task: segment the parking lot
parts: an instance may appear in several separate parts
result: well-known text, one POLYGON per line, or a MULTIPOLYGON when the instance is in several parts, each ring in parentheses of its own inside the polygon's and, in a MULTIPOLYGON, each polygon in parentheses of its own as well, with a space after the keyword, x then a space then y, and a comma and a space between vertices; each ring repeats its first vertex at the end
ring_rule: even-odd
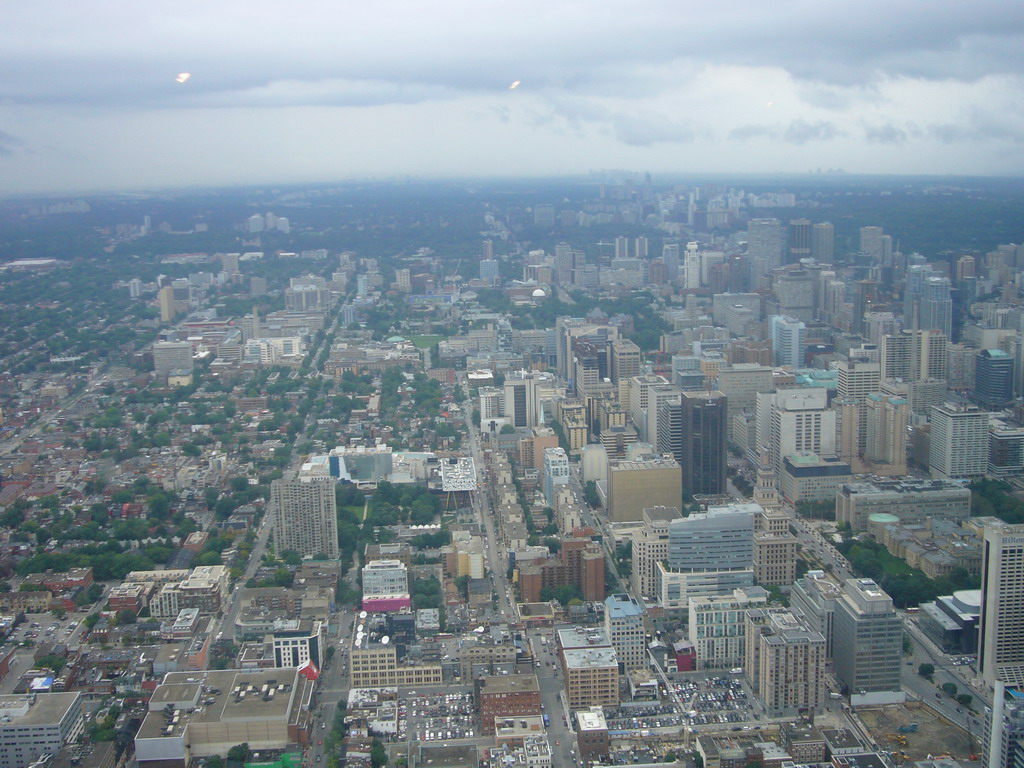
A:
POLYGON ((9 637, 8 641, 20 644, 63 643, 70 643, 79 625, 78 617, 66 617, 61 620, 55 620, 52 614, 43 614, 28 614, 25 619, 9 637))
POLYGON ((743 724, 761 719, 754 711, 751 700, 742 681, 734 677, 713 677, 704 679, 695 677, 671 683, 682 707, 669 702, 622 706, 607 713, 609 728, 620 731, 635 731, 696 725, 713 725, 732 726, 738 731, 743 724))
POLYGON ((465 691, 446 693, 418 693, 411 691, 399 696, 398 740, 433 741, 444 741, 455 739, 475 738, 478 734, 472 693, 465 691))

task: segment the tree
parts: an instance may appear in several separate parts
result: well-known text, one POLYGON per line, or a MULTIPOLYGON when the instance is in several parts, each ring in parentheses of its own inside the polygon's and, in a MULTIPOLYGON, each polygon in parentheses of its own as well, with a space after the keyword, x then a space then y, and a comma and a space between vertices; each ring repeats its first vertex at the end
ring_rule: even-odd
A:
POLYGON ((219 755, 215 754, 206 759, 206 768, 223 768, 223 758, 219 755))
POLYGON ((956 685, 950 682, 946 682, 941 686, 942 690, 950 696, 954 698, 957 694, 958 689, 956 685))
POLYGON ((584 488, 584 499, 589 506, 593 509, 600 507, 600 499, 597 488, 596 481, 590 480, 585 483, 584 488))
POLYGON ((129 625, 137 623, 137 616, 133 611, 125 609, 117 612, 117 625, 129 625))
POLYGON ((248 743, 243 743, 232 747, 228 750, 227 757, 228 761, 239 762, 243 763, 248 759, 249 753, 249 748, 248 743))
POLYGON ((91 630, 98 622, 100 619, 100 614, 89 614, 83 621, 83 623, 86 628, 91 630))
POLYGON ((918 672, 919 675, 928 679, 931 679, 934 673, 935 669, 934 665, 929 663, 923 663, 919 665, 918 672))
POLYGON ((516 430, 512 425, 505 423, 500 430, 500 434, 514 434, 516 430))
POLYGON ((388 763, 387 753, 382 742, 378 739, 374 739, 373 746, 371 752, 371 764, 373 768, 381 768, 388 763))

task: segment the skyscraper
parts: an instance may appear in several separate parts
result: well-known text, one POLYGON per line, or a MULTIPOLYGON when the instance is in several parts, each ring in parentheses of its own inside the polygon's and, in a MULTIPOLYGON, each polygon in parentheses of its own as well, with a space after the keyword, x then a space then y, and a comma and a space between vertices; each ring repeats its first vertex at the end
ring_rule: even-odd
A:
POLYGON ((776 366, 789 366, 793 368, 803 368, 806 343, 806 326, 803 322, 792 317, 773 315, 769 320, 769 330, 773 352, 773 361, 776 366))
POLYGON ((834 247, 835 241, 834 226, 829 222, 820 222, 813 225, 812 229, 811 248, 811 255, 818 263, 825 264, 831 263, 834 256, 834 247))
POLYGON ((1001 349, 984 349, 976 354, 974 398, 985 407, 993 409, 1002 409, 1014 399, 1014 359, 1001 349))
POLYGON ((727 411, 725 394, 717 391, 707 392, 683 392, 681 397, 683 430, 682 439, 682 467, 684 492, 693 495, 713 495, 726 493, 727 441, 727 411))
POLYGON ((1015 686, 1024 685, 1024 596, 1021 585, 1024 581, 1024 525, 1011 525, 1001 521, 984 527, 982 551, 982 593, 978 661, 978 672, 990 686, 1000 681, 1015 686))
POLYGON ((943 332, 948 338, 952 338, 952 307, 951 286, 948 277, 928 277, 923 283, 919 306, 918 327, 922 329, 935 329, 943 332))
POLYGON ((971 405, 963 405, 948 402, 931 408, 931 447, 929 453, 931 477, 951 479, 966 479, 983 476, 988 469, 988 435, 989 413, 971 405))
POLYGON ((504 415, 510 419, 512 426, 517 428, 538 426, 539 403, 537 393, 537 378, 527 371, 509 372, 504 383, 504 415))
POLYGON ((272 482, 270 501, 275 546, 278 552, 292 550, 304 557, 326 555, 328 559, 338 559, 339 551, 334 477, 292 474, 272 482))
POLYGON ((843 585, 842 595, 836 600, 833 624, 833 657, 836 675, 852 694, 891 692, 899 701, 903 700, 900 691, 900 673, 902 660, 903 634, 902 620, 895 610, 892 599, 872 579, 848 579, 843 585))
POLYGON ((789 229, 789 256, 788 263, 797 263, 801 260, 811 256, 811 239, 812 225, 808 219, 798 219, 790 221, 789 229))
POLYGON ((883 380, 900 379, 906 381, 917 381, 930 379, 945 380, 948 375, 948 337, 945 333, 935 330, 905 330, 898 334, 882 336, 880 357, 882 366, 880 375, 883 380))

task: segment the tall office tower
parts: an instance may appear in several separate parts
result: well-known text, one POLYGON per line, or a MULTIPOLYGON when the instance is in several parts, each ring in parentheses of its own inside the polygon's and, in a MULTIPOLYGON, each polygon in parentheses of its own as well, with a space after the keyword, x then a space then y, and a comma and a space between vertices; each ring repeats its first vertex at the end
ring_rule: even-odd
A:
MULTIPOLYGON (((754 574, 759 585, 766 586, 789 586, 795 581, 798 541, 790 531, 793 516, 780 507, 771 509, 761 509, 755 516, 755 524, 753 562, 754 574)), ((759 483, 762 474, 759 470, 759 483)))
POLYGON ((727 402, 724 394, 717 391, 705 392, 683 392, 681 402, 683 414, 682 455, 683 488, 685 493, 693 495, 714 495, 726 493, 726 472, 728 459, 727 446, 727 402))
POLYGON ((684 457, 683 447, 685 431, 685 418, 680 396, 673 400, 664 400, 659 405, 659 414, 656 441, 651 441, 661 455, 671 455, 682 468, 684 457))
POLYGON ((884 265, 891 265, 892 253, 892 242, 890 236, 885 235, 882 227, 874 226, 860 227, 860 246, 859 250, 870 258, 873 264, 884 265))
POLYGON ((788 263, 799 263, 801 259, 809 258, 811 254, 811 239, 812 225, 808 219, 790 220, 789 229, 789 254, 788 263))
POLYGON ((614 245, 615 249, 614 258, 619 259, 630 258, 629 238, 624 236, 619 236, 615 238, 614 245))
POLYGON ((928 278, 941 276, 926 263, 910 263, 904 275, 904 286, 903 293, 904 311, 903 325, 906 329, 920 327, 918 320, 919 312, 919 304, 925 282, 928 278))
POLYGON ((944 277, 930 277, 925 280, 919 302, 918 327, 922 329, 934 329, 943 332, 947 338, 952 338, 952 305, 951 288, 949 279, 944 277))
POLYGON ((255 213, 247 219, 247 228, 249 233, 251 234, 263 232, 265 228, 265 222, 262 214, 255 213))
POLYGON ((615 326, 592 322, 579 318, 561 316, 556 318, 555 331, 556 346, 555 350, 557 371, 559 376, 571 384, 574 373, 574 364, 573 349, 576 338, 587 337, 609 342, 619 338, 619 329, 615 326))
POLYGON ((870 463, 872 473, 885 476, 899 476, 907 473, 907 427, 910 413, 909 404, 905 398, 876 393, 866 396, 865 444, 864 457, 870 463))
POLYGON ((856 447, 857 456, 863 455, 866 447, 867 429, 867 413, 866 404, 868 395, 879 391, 881 365, 876 362, 869 362, 862 360, 851 359, 837 361, 832 365, 838 372, 837 396, 842 400, 855 406, 856 410, 858 441, 856 447))
POLYGON ((982 558, 982 590, 978 660, 978 672, 990 686, 999 681, 1015 686, 1024 685, 1024 601, 1020 586, 1024 579, 1024 525, 1011 525, 998 520, 986 525, 983 531, 982 558))
POLYGON ((680 267, 680 244, 677 242, 665 242, 663 246, 662 258, 666 266, 669 282, 674 282, 679 275, 680 267))
POLYGON ((527 428, 537 426, 539 418, 540 407, 537 389, 538 380, 532 373, 525 371, 513 371, 507 375, 504 385, 504 415, 509 418, 512 426, 518 428, 527 428))
POLYGON ((326 555, 328 559, 338 559, 339 553, 335 491, 335 480, 332 476, 297 475, 290 473, 284 477, 272 482, 270 501, 275 548, 279 552, 294 550, 304 557, 326 555))
POLYGON ((175 341, 171 342, 154 342, 153 347, 154 374, 159 378, 165 379, 172 370, 183 370, 191 372, 194 368, 192 343, 187 341, 182 342, 175 341))
POLYGON ((772 270, 782 265, 782 258, 785 245, 785 232, 780 220, 773 218, 753 219, 748 222, 748 239, 747 254, 750 262, 751 276, 750 288, 754 290, 762 288, 762 282, 772 270))
POLYGON ((965 255, 956 261, 956 277, 957 281, 961 281, 967 278, 971 278, 976 277, 976 263, 974 257, 969 255, 965 255))
POLYGON ((631 339, 617 339, 611 343, 611 363, 610 377, 612 382, 623 387, 628 386, 628 380, 640 375, 641 350, 631 339))
POLYGON ((947 479, 966 479, 984 476, 988 466, 988 428, 990 413, 972 405, 963 405, 947 402, 942 405, 934 406, 931 411, 931 445, 929 453, 930 470, 932 477, 947 479))
POLYGON ((852 695, 885 692, 892 692, 894 701, 903 701, 900 682, 903 644, 903 626, 892 600, 872 579, 846 579, 840 598, 836 599, 833 621, 833 659, 836 676, 849 690, 852 695))
POLYGON ((493 241, 489 239, 482 240, 482 248, 481 253, 482 259, 489 260, 494 259, 494 254, 493 241))
POLYGON ((605 601, 604 626, 605 632, 615 650, 619 662, 625 671, 636 669, 645 669, 650 667, 646 645, 646 634, 644 620, 644 610, 642 604, 629 594, 620 593, 609 595, 605 601))
POLYGON ((990 409, 997 410, 1004 408, 1014 399, 1014 359, 1001 349, 984 349, 976 354, 974 395, 977 402, 990 409))
POLYGON ((806 344, 806 325, 801 321, 792 317, 774 315, 769 318, 769 334, 772 344, 774 366, 788 366, 795 369, 804 367, 804 363, 806 344))
POLYGON ((595 393, 606 380, 610 381, 610 363, 609 358, 610 344, 600 339, 583 338, 577 339, 573 347, 574 364, 572 381, 574 394, 578 397, 586 397, 595 393))
POLYGON ((802 268, 798 266, 791 266, 775 271, 771 276, 771 287, 772 297, 767 300, 766 304, 769 314, 788 316, 806 322, 814 321, 816 314, 816 271, 802 268))
POLYGON ((746 641, 744 670, 754 692, 763 702, 768 713, 774 717, 821 711, 825 702, 825 638, 821 633, 810 629, 804 621, 788 609, 752 609, 747 611, 745 635, 746 641))
POLYGON ((731 441, 734 437, 733 428, 733 421, 737 415, 743 412, 754 412, 757 393, 769 393, 774 391, 775 387, 773 370, 770 366, 751 363, 738 363, 720 368, 716 381, 716 389, 726 395, 728 416, 728 436, 731 441))
POLYGON ((701 256, 697 242, 688 242, 684 256, 683 285, 683 289, 699 289, 701 286, 701 256))
POLYGON ((931 379, 936 380, 945 380, 948 376, 948 336, 940 331, 932 330, 905 330, 900 333, 883 336, 881 340, 881 380, 889 380, 918 381, 931 379))
POLYGON ((811 254, 815 261, 822 264, 826 264, 831 263, 834 257, 834 251, 835 239, 834 226, 829 222, 820 222, 812 225, 811 250, 811 254))
POLYGON ((649 246, 648 239, 644 236, 640 236, 635 239, 634 246, 634 256, 638 259, 647 259, 649 246))
POLYGON ((783 458, 798 452, 809 451, 823 457, 836 456, 836 412, 828 408, 828 394, 824 388, 780 390, 776 393, 757 394, 755 446, 767 448, 771 466, 777 477, 781 475, 783 458))

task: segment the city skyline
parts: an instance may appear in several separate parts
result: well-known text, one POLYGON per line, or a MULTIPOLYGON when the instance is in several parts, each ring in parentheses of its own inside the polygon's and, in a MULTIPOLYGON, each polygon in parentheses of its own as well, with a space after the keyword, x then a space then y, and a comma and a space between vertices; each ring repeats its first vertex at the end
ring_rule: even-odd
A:
POLYGON ((595 168, 624 167, 661 173, 771 173, 840 169, 862 173, 1016 175, 1024 172, 1017 148, 1024 137, 1019 112, 1024 11, 1004 1, 897 8, 876 2, 839 7, 733 5, 717 11, 652 3, 621 14, 575 2, 529 3, 503 18, 478 5, 450 0, 439 5, 345 7, 313 3, 297 9, 272 3, 140 7, 118 2, 96 9, 65 8, 55 15, 45 4, 14 7, 0 36, 5 83, 0 89, 0 195, 53 191, 332 181, 366 177, 537 176, 576 174, 595 168))

